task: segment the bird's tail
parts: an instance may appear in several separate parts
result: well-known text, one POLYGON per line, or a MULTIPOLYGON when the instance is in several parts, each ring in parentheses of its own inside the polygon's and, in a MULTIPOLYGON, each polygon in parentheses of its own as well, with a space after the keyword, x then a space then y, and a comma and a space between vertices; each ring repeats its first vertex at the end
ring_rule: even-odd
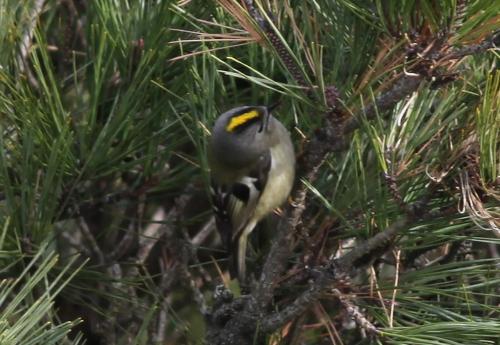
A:
POLYGON ((239 236, 235 237, 232 242, 232 247, 230 251, 230 265, 229 269, 231 277, 231 279, 237 278, 241 284, 245 284, 246 280, 246 254, 247 250, 248 238, 249 234, 253 231, 256 225, 256 221, 250 221, 239 234, 239 236))

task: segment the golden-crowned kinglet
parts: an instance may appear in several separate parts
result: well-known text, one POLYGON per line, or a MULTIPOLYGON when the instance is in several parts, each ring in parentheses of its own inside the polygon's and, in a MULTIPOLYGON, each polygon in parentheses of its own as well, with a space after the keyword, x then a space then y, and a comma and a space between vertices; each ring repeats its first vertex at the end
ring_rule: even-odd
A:
POLYGON ((294 181, 295 167, 295 155, 289 132, 279 121, 270 114, 271 108, 263 106, 243 106, 229 110, 218 117, 213 128, 209 148, 209 160, 213 183, 212 193, 217 226, 229 254, 236 261, 232 267, 232 275, 236 274, 242 284, 245 280, 245 261, 248 236, 259 222, 274 209, 284 203, 290 193, 294 181))

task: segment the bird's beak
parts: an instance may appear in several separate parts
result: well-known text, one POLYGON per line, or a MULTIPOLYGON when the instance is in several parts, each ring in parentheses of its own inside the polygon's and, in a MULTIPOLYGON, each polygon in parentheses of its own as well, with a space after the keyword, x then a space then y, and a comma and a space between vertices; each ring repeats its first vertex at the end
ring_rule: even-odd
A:
POLYGON ((271 112, 275 109, 280 105, 281 101, 278 101, 266 107, 267 112, 264 119, 264 125, 263 127, 267 130, 269 123, 269 119, 271 115, 271 112))
POLYGON ((266 107, 269 113, 271 112, 278 107, 281 103, 280 99, 279 101, 278 101, 274 103, 269 106, 266 107))

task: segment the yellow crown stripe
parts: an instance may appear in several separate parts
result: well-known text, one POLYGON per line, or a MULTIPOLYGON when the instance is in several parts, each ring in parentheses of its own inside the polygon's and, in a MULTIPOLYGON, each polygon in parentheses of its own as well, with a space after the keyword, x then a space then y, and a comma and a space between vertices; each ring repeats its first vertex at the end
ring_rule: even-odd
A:
POLYGON ((260 116, 259 112, 256 110, 251 110, 251 111, 232 117, 229 123, 226 127, 226 131, 231 132, 232 132, 238 127, 242 125, 250 120, 260 116))

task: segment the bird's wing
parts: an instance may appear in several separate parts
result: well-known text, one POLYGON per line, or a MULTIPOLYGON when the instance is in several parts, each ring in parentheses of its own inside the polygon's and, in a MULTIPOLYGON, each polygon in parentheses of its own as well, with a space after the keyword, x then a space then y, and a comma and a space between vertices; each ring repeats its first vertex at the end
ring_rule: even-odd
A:
POLYGON ((261 156, 261 158, 247 174, 231 185, 219 185, 214 182, 212 183, 213 201, 214 209, 218 231, 227 250, 231 252, 231 242, 237 238, 252 216, 260 196, 266 185, 268 175, 271 165, 271 156, 269 152, 261 156))

